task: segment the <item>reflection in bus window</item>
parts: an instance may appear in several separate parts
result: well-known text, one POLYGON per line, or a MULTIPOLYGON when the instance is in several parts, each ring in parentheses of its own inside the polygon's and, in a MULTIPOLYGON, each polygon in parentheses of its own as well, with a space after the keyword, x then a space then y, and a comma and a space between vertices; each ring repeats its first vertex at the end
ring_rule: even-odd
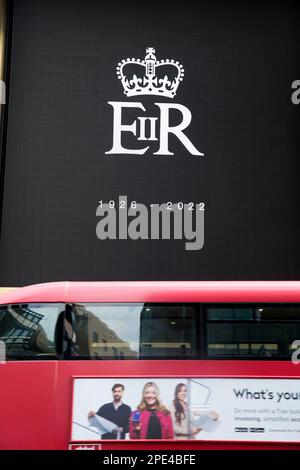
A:
POLYGON ((42 359, 56 358, 55 340, 55 328, 59 312, 64 309, 64 305, 58 304, 23 304, 21 305, 10 305, 0 308, 0 340, 5 343, 6 349, 7 360, 20 359, 33 359, 35 358, 42 359))
POLYGON ((98 304, 80 305, 73 305, 75 316, 77 334, 77 343, 80 357, 111 359, 136 359, 146 357, 196 357, 196 308, 190 305, 148 304, 98 304))
POLYGON ((111 360, 172 358, 177 359, 262 359, 266 360, 279 359, 290 359, 292 351, 291 346, 295 340, 300 338, 300 306, 287 304, 235 304, 149 303, 91 303, 87 304, 31 303, 29 304, 8 305, 0 307, 0 340, 4 343, 8 360, 35 359, 79 359, 111 360))

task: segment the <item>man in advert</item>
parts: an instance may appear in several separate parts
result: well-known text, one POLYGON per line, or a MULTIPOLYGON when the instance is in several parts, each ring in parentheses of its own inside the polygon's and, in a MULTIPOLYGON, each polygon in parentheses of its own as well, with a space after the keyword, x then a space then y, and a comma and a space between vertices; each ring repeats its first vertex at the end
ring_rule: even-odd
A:
MULTIPOLYGON (((116 383, 112 388, 113 401, 109 403, 102 405, 96 413, 94 411, 90 411, 88 415, 89 419, 96 415, 97 415, 115 424, 119 427, 120 439, 125 439, 125 435, 129 432, 129 419, 131 412, 131 408, 127 405, 122 402, 124 391, 124 385, 116 383)), ((119 434, 115 431, 102 434, 102 439, 117 439, 118 435, 119 434)))

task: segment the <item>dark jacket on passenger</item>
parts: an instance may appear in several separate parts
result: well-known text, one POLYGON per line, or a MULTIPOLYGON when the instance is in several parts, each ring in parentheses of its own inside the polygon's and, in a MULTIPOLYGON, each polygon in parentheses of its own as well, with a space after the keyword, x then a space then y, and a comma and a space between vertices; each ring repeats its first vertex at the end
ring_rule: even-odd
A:
MULTIPOLYGON (((122 403, 116 410, 113 403, 107 403, 100 407, 97 413, 97 415, 106 419, 112 422, 118 426, 123 428, 121 435, 121 439, 125 439, 125 434, 129 432, 129 419, 131 412, 131 408, 127 405, 122 403)), ((114 433, 106 433, 102 435, 102 439, 116 439, 118 434, 114 433)))

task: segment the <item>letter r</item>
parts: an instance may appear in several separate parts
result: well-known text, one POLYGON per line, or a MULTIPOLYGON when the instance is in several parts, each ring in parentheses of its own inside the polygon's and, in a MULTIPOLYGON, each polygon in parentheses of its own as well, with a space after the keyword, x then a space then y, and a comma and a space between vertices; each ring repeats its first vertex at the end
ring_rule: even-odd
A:
POLYGON ((191 121, 192 117, 190 110, 184 106, 180 104, 172 103, 173 104, 165 103, 153 103, 160 108, 160 147, 158 151, 153 154, 156 155, 173 155, 174 153, 170 152, 168 146, 168 134, 173 133, 181 142, 192 155, 204 156, 204 154, 199 152, 188 138, 183 132, 189 125, 191 121), (169 126, 169 111, 171 108, 176 109, 181 112, 183 118, 181 123, 176 126, 169 126))

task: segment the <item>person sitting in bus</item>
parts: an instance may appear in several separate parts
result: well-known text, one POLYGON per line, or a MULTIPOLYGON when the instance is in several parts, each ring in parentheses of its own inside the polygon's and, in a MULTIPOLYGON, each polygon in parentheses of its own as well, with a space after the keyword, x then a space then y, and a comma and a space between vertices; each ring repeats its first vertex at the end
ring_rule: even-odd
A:
MULTIPOLYGON (((92 418, 93 416, 97 415, 106 419, 114 423, 119 427, 119 431, 120 439, 125 439, 126 435, 129 430, 129 419, 131 411, 130 407, 122 402, 124 391, 125 388, 123 384, 116 383, 112 388, 113 397, 113 401, 105 404, 99 408, 98 412, 90 411, 88 414, 88 419, 92 418)), ((117 439, 118 434, 117 430, 113 432, 109 432, 102 435, 101 439, 117 439)))
POLYGON ((141 401, 136 410, 131 413, 129 433, 131 439, 173 439, 174 437, 173 425, 170 412, 162 403, 160 397, 160 392, 158 386, 153 382, 147 382, 144 386, 141 401))
POLYGON ((259 348, 257 355, 267 357, 271 357, 272 355, 268 349, 267 350, 264 344, 259 348))
POLYGON ((187 388, 184 383, 180 383, 175 386, 174 399, 171 405, 171 414, 173 422, 175 437, 175 439, 181 440, 188 439, 193 439, 202 429, 191 426, 189 429, 188 414, 187 393, 187 388))

